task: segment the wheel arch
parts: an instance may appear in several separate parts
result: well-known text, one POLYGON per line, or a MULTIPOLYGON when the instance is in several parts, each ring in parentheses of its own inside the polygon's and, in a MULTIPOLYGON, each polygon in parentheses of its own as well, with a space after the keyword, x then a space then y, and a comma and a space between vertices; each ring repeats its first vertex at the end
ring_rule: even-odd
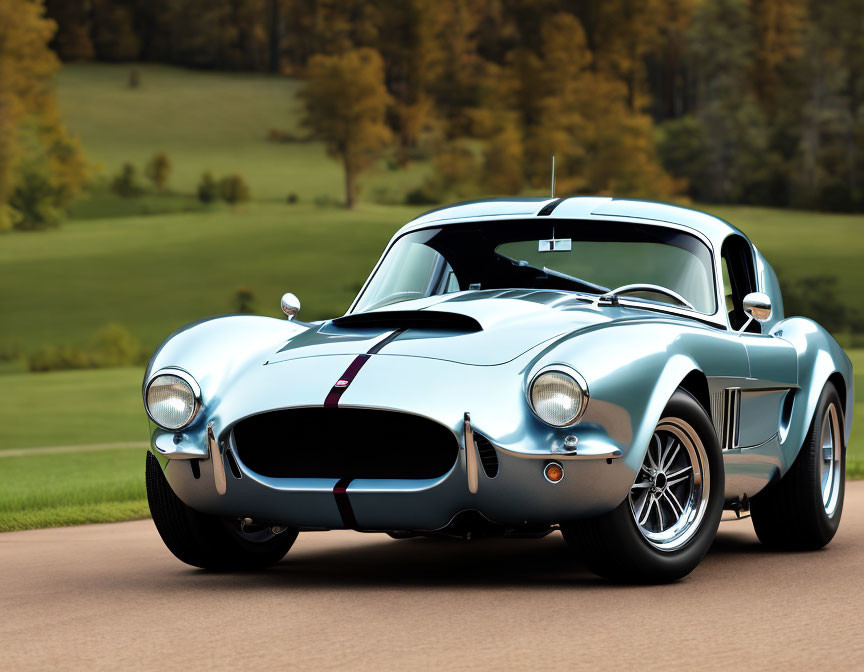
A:
POLYGON ((711 412, 710 395, 707 377, 701 369, 695 368, 687 374, 680 383, 678 387, 690 393, 702 406, 712 421, 711 412))
POLYGON ((793 403, 788 432, 781 444, 785 464, 784 473, 796 459, 810 426, 823 389, 828 382, 832 382, 838 391, 844 418, 844 443, 848 444, 850 438, 853 413, 849 412, 854 401, 854 379, 851 361, 836 341, 824 328, 807 318, 793 317, 780 322, 772 331, 789 342, 796 348, 798 360, 798 386, 793 403))
POLYGON ((627 459, 633 469, 638 469, 644 459, 649 442, 657 425, 662 418, 665 409, 673 395, 678 389, 682 389, 693 395, 711 420, 707 378, 703 370, 689 355, 676 354, 669 358, 659 375, 639 423, 635 429, 627 459))

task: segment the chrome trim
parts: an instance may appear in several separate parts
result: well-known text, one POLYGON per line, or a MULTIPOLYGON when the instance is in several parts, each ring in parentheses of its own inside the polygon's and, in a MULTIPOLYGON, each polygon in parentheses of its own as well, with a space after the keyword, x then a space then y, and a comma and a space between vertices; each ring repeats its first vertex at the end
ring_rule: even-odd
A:
POLYGON ((473 431, 470 420, 470 413, 465 412, 463 421, 464 437, 464 445, 466 453, 466 470, 468 485, 468 489, 471 494, 476 494, 479 488, 479 479, 478 458, 473 431))
POLYGON ((227 482, 221 450, 214 433, 212 422, 207 425, 207 444, 212 460, 213 467, 214 483, 216 490, 219 495, 224 495, 227 490, 227 482))
POLYGON ((210 456, 206 445, 202 446, 192 440, 189 436, 181 433, 179 443, 174 439, 179 433, 167 433, 167 430, 159 433, 152 439, 152 444, 159 453, 170 459, 206 459, 210 456))
POLYGON ((200 386, 190 373, 178 367, 165 367, 152 374, 146 381, 142 389, 143 404, 147 415, 155 424, 166 431, 173 432, 177 432, 187 427, 193 423, 199 412, 202 406, 202 399, 200 386), (156 421, 151 415, 147 399, 148 392, 151 385, 155 379, 163 375, 171 375, 180 378, 189 385, 193 393, 195 400, 195 407, 189 421, 179 427, 173 428, 165 427, 156 421))
POLYGON ((566 364, 560 363, 553 363, 543 367, 533 374, 527 387, 526 394, 528 404, 532 412, 536 418, 548 426, 558 428, 571 427, 578 424, 584 414, 590 400, 589 392, 587 383, 582 375, 572 367, 566 364), (532 393, 533 387, 537 379, 542 375, 551 371, 555 371, 572 377, 581 389, 583 397, 582 403, 576 416, 570 423, 563 425, 555 425, 546 421, 538 415, 534 407, 532 399, 532 393))
POLYGON ((574 452, 571 451, 551 450, 547 452, 524 452, 511 450, 496 444, 493 444, 498 451, 505 455, 515 457, 527 459, 541 459, 546 460, 553 458, 567 461, 578 460, 618 459, 623 457, 623 452, 618 448, 611 447, 605 448, 581 446, 574 452))
POLYGON ((647 283, 636 283, 622 286, 612 290, 598 297, 597 302, 598 305, 618 305, 618 295, 622 293, 628 293, 634 291, 647 291, 662 294, 670 297, 679 302, 691 310, 700 314, 705 314, 697 310, 692 304, 679 294, 667 288, 658 285, 647 283))

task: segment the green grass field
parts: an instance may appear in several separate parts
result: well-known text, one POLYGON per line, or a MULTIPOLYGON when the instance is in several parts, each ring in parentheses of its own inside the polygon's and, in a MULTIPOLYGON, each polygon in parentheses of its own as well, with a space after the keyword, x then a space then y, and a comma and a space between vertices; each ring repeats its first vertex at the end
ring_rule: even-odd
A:
MULTIPOLYGON (((231 311, 233 294, 240 285, 253 289, 259 314, 279 315, 279 298, 286 290, 297 293, 303 304, 301 319, 312 320, 338 315, 346 308, 392 233, 421 209, 371 204, 372 196, 397 201, 422 179, 426 165, 399 172, 380 170, 366 179, 365 200, 355 212, 313 204, 318 195, 341 200, 342 172, 320 143, 271 144, 264 139, 269 128, 298 132, 297 83, 272 77, 191 72, 162 67, 142 67, 142 88, 126 88, 127 66, 65 66, 59 78, 61 107, 71 129, 81 136, 89 158, 108 176, 128 159, 141 166, 155 151, 168 151, 174 163, 172 193, 127 200, 107 195, 102 188, 75 206, 75 217, 58 230, 36 234, 12 233, 0 238, 0 354, 16 344, 26 351, 45 344, 86 347, 96 328, 114 322, 125 325, 152 351, 173 329, 198 318, 231 311), (190 196, 202 170, 242 173, 251 185, 254 201, 239 207, 203 207, 190 196), (283 199, 290 190, 299 194, 301 203, 288 206, 283 199)), ((92 449, 94 445, 145 442, 147 431, 140 400, 140 368, 29 374, 20 360, 0 362, 0 530, 125 519, 147 515, 143 495, 143 453, 141 448, 92 449), (31 448, 85 446, 81 452, 23 452, 31 448)), ((824 274, 838 276, 842 297, 855 305, 864 277, 864 216, 844 216, 744 207, 706 207, 742 228, 785 276, 824 274)), ((852 352, 857 372, 856 425, 864 421, 864 352, 852 352)), ((849 452, 851 473, 864 477, 864 440, 854 436, 849 452)))
MULTIPOLYGON (((282 202, 291 191, 308 203, 321 196, 339 200, 343 199, 343 180, 340 164, 326 156, 322 142, 272 143, 265 138, 272 128, 303 137, 301 104, 296 95, 301 82, 268 75, 190 71, 165 66, 138 66, 142 80, 139 89, 128 88, 129 65, 90 64, 65 66, 58 77, 58 94, 62 116, 71 130, 81 138, 88 156, 103 177, 115 174, 124 162, 131 161, 141 170, 155 152, 166 151, 174 164, 169 187, 183 193, 193 194, 203 171, 209 170, 216 176, 239 172, 248 182, 254 199, 282 202)), ((363 194, 366 199, 402 199, 406 189, 418 185, 428 168, 416 164, 407 170, 391 171, 382 168, 363 179, 363 194)), ((75 210, 78 215, 106 214, 84 201, 75 210)))

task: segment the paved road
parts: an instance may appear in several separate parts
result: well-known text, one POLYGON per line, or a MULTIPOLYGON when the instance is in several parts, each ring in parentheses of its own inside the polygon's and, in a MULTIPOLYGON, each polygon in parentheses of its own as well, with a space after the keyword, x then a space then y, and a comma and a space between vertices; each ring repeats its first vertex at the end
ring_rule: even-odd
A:
POLYGON ((0 534, 0 669, 184 669, 455 669, 696 669, 861 669, 864 651, 864 481, 850 484, 840 533, 826 550, 807 554, 770 554, 759 547, 749 521, 724 523, 714 549, 693 575, 675 585, 658 587, 611 586, 571 563, 559 534, 539 540, 438 541, 421 539, 399 541, 347 531, 303 534, 282 564, 270 571, 247 575, 210 574, 185 567, 165 551, 150 521, 0 534))

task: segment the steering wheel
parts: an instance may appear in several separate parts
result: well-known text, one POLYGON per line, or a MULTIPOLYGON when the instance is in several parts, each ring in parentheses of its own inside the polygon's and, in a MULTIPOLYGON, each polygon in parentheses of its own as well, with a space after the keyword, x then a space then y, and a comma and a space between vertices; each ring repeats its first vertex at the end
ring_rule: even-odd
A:
POLYGON ((691 310, 696 311, 695 307, 683 297, 677 293, 661 286, 646 283, 644 284, 635 284, 625 285, 612 290, 599 297, 598 302, 610 305, 618 305, 618 296, 621 295, 636 292, 649 292, 661 294, 669 297, 691 310))

